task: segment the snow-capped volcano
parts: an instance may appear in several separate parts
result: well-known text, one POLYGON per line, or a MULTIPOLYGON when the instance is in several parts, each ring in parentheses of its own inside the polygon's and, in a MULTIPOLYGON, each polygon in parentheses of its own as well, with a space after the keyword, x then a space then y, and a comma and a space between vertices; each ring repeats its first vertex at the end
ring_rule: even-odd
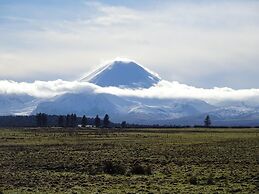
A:
MULTIPOLYGON (((15 96, 7 94, 0 96, 0 115, 15 114, 35 114, 41 112, 49 114, 68 114, 75 113, 78 115, 85 115, 93 117, 97 114, 101 116, 109 114, 111 120, 117 122, 126 121, 131 123, 148 124, 160 124, 199 125, 203 124, 203 119, 209 114, 214 125, 254 125, 259 125, 259 104, 252 103, 248 104, 240 101, 221 102, 218 104, 210 104, 201 99, 191 98, 161 98, 157 96, 150 97, 143 95, 136 96, 134 95, 121 95, 118 93, 113 93, 108 90, 116 88, 101 88, 110 86, 117 87, 121 91, 127 90, 129 87, 131 92, 140 91, 145 93, 150 90, 154 90, 159 89, 159 84, 165 82, 159 76, 142 66, 133 61, 115 60, 92 73, 79 81, 74 82, 68 86, 69 90, 54 97, 45 98, 33 97, 34 98, 21 95, 15 96), (140 88, 146 88, 143 90, 140 88), (92 84, 86 83, 91 82, 92 84)), ((60 82, 55 83, 54 91, 58 90, 55 88, 60 82)), ((178 93, 177 89, 173 92, 178 93)))
POLYGON ((112 86, 116 87, 131 88, 148 88, 158 83, 160 80, 159 76, 147 69, 136 63, 132 61, 131 61, 116 60, 98 69, 81 80, 82 81, 86 81, 104 87, 112 86))

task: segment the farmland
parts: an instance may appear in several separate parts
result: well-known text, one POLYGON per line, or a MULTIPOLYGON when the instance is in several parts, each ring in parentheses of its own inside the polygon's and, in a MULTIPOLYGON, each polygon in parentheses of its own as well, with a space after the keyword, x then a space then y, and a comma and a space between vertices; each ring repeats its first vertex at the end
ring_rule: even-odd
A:
POLYGON ((259 129, 147 129, 107 130, 59 129, 44 128, 24 129, 0 129, 0 192, 5 193, 124 193, 254 193, 258 192, 259 186, 259 129))

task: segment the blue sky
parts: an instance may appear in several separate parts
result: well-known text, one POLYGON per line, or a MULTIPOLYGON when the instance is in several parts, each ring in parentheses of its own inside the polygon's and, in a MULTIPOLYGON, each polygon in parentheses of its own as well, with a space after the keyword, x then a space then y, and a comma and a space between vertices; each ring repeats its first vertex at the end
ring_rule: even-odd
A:
POLYGON ((163 78, 170 81, 177 81, 199 87, 210 88, 215 86, 219 87, 246 88, 259 88, 259 54, 259 2, 254 0, 241 1, 237 0, 221 1, 161 1, 154 0, 134 1, 104 0, 100 1, 72 0, 0 0, 0 80, 30 81, 39 80, 53 80, 57 79, 72 80, 76 79, 86 72, 93 70, 96 66, 104 61, 119 57, 129 58, 137 61, 148 68, 156 72, 163 78))

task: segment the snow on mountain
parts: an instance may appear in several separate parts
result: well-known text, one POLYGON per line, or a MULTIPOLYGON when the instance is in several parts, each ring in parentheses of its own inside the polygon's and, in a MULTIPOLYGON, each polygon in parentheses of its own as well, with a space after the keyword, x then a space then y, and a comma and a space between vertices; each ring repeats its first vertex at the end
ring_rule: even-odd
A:
POLYGON ((243 119, 248 120, 246 119, 253 120, 251 119, 259 120, 259 108, 246 105, 243 103, 241 102, 237 105, 225 106, 219 107, 214 110, 210 112, 210 114, 215 116, 219 119, 217 120, 241 120, 243 119))
POLYGON ((0 115, 15 115, 24 113, 25 115, 29 114, 36 108, 37 104, 36 100, 34 97, 27 95, 9 94, 0 94, 0 115))
MULTIPOLYGON (((92 116, 109 114, 113 121, 118 122, 125 120, 132 123, 147 124, 177 124, 186 125, 203 124, 203 120, 206 115, 210 114, 214 124, 221 125, 225 125, 255 124, 257 120, 259 125, 259 106, 252 103, 248 104, 241 101, 226 101, 211 105, 204 101, 196 99, 169 99, 132 97, 126 96, 118 96, 106 93, 97 93, 93 90, 85 90, 83 91, 73 91, 77 93, 66 93, 44 101, 27 95, 18 95, 4 94, 0 95, 0 115, 18 114, 22 115, 27 114, 35 114, 39 112, 43 112, 49 114, 66 114, 75 113, 78 115, 83 115, 92 116)), ((139 88, 148 88, 162 81, 159 76, 134 62, 128 61, 116 60, 102 67, 81 80, 83 82, 90 82, 103 87, 113 86, 123 88, 129 88, 133 90, 139 88)))
POLYGON ((230 106, 225 106, 217 107, 213 110, 201 114, 197 114, 192 116, 186 117, 184 117, 174 120, 175 125, 176 124, 180 124, 184 123, 187 125, 203 125, 203 121, 206 115, 210 115, 212 121, 214 126, 259 126, 259 108, 257 107, 248 106, 241 102, 237 103, 235 107, 233 104, 230 106))
POLYGON ((47 102, 40 103, 33 113, 44 112, 50 114, 64 114, 75 113, 79 115, 83 115, 85 114, 90 116, 94 116, 98 114, 103 115, 107 113, 111 114, 122 113, 131 105, 128 101, 116 96, 108 94, 83 93, 69 93, 55 98, 50 101, 45 101, 47 102))
POLYGON ((77 115, 81 115, 94 116, 98 114, 102 116, 108 113, 113 121, 120 122, 124 120, 129 122, 140 123, 145 123, 154 124, 153 120, 154 121, 159 120, 174 119, 192 115, 196 114, 200 114, 207 110, 211 110, 212 106, 202 101, 196 100, 190 101, 192 100, 176 99, 172 100, 136 98, 125 97, 121 97, 109 94, 101 94, 91 93, 87 93, 67 94, 57 97, 51 101, 41 103, 33 113, 44 112, 50 114, 63 114, 76 113, 77 115))
POLYGON ((82 81, 87 81, 103 87, 113 86, 117 87, 130 88, 148 88, 156 84, 160 81, 160 78, 149 70, 132 61, 123 61, 117 60, 104 66, 90 74, 81 80, 82 81))
MULTIPOLYGON (((148 98, 132 97, 118 96, 109 94, 89 92, 80 92, 78 93, 68 93, 45 102, 39 104, 33 113, 42 112, 50 114, 63 114, 74 113, 81 115, 94 116, 98 114, 101 116, 108 113, 113 121, 118 122, 125 120, 133 123, 158 124, 202 124, 204 115, 210 114, 216 120, 222 120, 235 119, 245 115, 257 114, 256 109, 246 107, 243 103, 236 102, 230 106, 225 105, 223 106, 213 106, 201 100, 193 99, 168 99, 148 98)), ((113 86, 118 87, 135 89, 136 88, 148 88, 158 83, 161 79, 156 74, 151 72, 145 68, 132 61, 126 61, 116 60, 98 69, 80 81, 87 81, 103 87, 113 86)))

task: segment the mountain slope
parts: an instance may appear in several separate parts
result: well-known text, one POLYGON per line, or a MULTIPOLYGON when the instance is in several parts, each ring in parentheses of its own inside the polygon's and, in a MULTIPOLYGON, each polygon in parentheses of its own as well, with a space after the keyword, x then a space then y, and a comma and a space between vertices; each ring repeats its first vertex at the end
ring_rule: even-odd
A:
POLYGON ((202 101, 197 100, 173 99, 175 100, 152 99, 135 98, 123 97, 108 94, 86 93, 78 93, 74 94, 66 94, 58 97, 50 101, 39 104, 37 108, 33 113, 44 112, 50 114, 64 114, 75 113, 78 115, 85 115, 93 117, 98 114, 101 116, 105 115, 106 113, 109 114, 112 120, 118 122, 125 120, 129 122, 138 123, 142 123, 155 124, 154 120, 155 121, 159 120, 174 119, 203 113, 206 110, 211 110, 212 106, 202 101))
POLYGON ((38 101, 33 97, 28 95, 23 94, 17 95, 19 94, 0 94, 0 115, 6 115, 29 114, 36 108, 37 104, 38 101))
POLYGON ((152 73, 148 70, 134 62, 120 61, 115 61, 99 69, 81 80, 82 81, 87 81, 103 87, 114 86, 114 87, 135 88, 148 88, 156 84, 160 81, 160 78, 156 75, 152 73))
MULTIPOLYGON (((217 123, 233 120, 237 122, 239 118, 257 118, 258 112, 251 108, 240 107, 231 107, 227 106, 219 107, 213 106, 201 100, 193 99, 171 99, 145 98, 118 96, 109 94, 79 92, 67 94, 57 97, 48 102, 40 103, 37 108, 33 113, 42 112, 50 114, 65 114, 74 113, 81 115, 94 116, 98 114, 102 116, 106 113, 110 115, 111 119, 116 122, 120 122, 126 120, 127 122, 147 124, 203 124, 203 119, 209 113, 217 123)), ((112 86, 117 87, 136 89, 137 88, 148 88, 158 83, 161 79, 150 71, 134 62, 117 60, 102 67, 81 80, 82 81, 88 81, 97 85, 104 87, 112 86)))
MULTIPOLYGON (((35 114, 39 112, 43 112, 49 114, 66 114, 75 113, 78 115, 85 115, 93 117, 98 114, 102 117, 106 113, 110 115, 112 121, 119 122, 124 120, 131 123, 146 124, 159 124, 202 125, 206 115, 211 115, 213 125, 254 125, 259 122, 259 105, 236 101, 222 102, 213 106, 201 100, 195 99, 174 99, 146 98, 123 96, 118 96, 105 93, 96 93, 94 91, 81 91, 74 93, 67 93, 44 101, 25 95, 0 95, 0 115, 19 114, 35 114)), ((161 81, 160 77, 134 62, 117 60, 104 66, 81 80, 83 82, 88 81, 102 87, 107 87, 111 86, 123 88, 129 88, 133 91, 137 88, 149 88, 161 81)), ((110 89, 106 88, 106 91, 110 89)), ((101 92, 102 90, 97 91, 101 92)))
POLYGON ((128 101, 114 95, 106 94, 84 93, 69 93, 55 98, 50 101, 47 101, 39 104, 33 113, 43 112, 49 114, 66 114, 75 113, 79 115, 83 115, 94 116, 98 114, 101 115, 108 113, 111 115, 115 115, 119 113, 123 114, 127 112, 127 109, 125 112, 124 110, 129 108, 132 103, 128 101))

